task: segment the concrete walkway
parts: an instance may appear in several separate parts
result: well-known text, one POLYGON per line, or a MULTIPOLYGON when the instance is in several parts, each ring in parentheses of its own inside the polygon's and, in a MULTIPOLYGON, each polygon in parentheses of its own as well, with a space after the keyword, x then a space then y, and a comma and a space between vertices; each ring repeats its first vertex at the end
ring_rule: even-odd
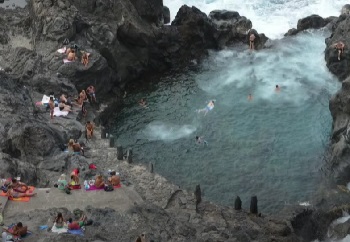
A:
POLYGON ((130 187, 123 186, 111 192, 105 192, 104 190, 92 191, 85 191, 85 189, 73 190, 70 195, 56 188, 40 189, 36 189, 37 196, 31 198, 29 202, 21 202, 7 201, 4 213, 4 218, 6 223, 6 218, 16 213, 21 212, 25 213, 37 209, 47 209, 64 207, 72 211, 77 208, 81 209, 83 210, 86 206, 90 205, 96 208, 111 208, 119 212, 124 212, 131 208, 135 203, 142 203, 142 198, 130 187))

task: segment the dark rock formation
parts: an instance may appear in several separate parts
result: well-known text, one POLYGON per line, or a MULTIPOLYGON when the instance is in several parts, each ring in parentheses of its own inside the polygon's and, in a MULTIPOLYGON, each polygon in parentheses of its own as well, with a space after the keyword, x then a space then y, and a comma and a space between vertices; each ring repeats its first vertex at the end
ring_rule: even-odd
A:
POLYGON ((343 6, 341 10, 341 14, 344 15, 350 15, 350 4, 347 4, 343 6))
POLYGON ((298 21, 296 30, 295 28, 290 29, 285 35, 286 36, 290 36, 298 34, 298 33, 308 29, 319 29, 324 27, 328 24, 334 19, 332 18, 322 18, 321 16, 317 15, 312 15, 299 20, 298 21))
POLYGON ((163 6, 163 12, 164 24, 166 24, 170 23, 171 14, 169 8, 165 6, 163 6))
POLYGON ((341 80, 345 80, 350 74, 350 69, 349 65, 350 57, 350 53, 349 49, 350 43, 349 39, 350 33, 350 19, 345 17, 344 15, 341 15, 333 26, 333 30, 331 36, 325 40, 327 46, 325 52, 325 57, 327 66, 331 72, 335 75, 341 80), (340 41, 345 44, 344 53, 341 54, 340 60, 338 60, 338 52, 333 45, 340 41))
POLYGON ((243 16, 240 16, 238 12, 222 10, 217 10, 210 12, 209 17, 215 25, 218 30, 217 37, 216 37, 220 47, 226 46, 234 43, 238 41, 245 42, 248 31, 252 28, 252 24, 250 20, 243 16))

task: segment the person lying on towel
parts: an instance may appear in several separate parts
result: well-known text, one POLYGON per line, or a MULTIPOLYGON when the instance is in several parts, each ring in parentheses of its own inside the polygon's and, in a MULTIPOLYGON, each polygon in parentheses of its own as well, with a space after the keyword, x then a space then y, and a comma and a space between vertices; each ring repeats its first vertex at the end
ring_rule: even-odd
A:
POLYGON ((29 197, 32 197, 36 195, 36 193, 23 193, 15 192, 13 189, 12 185, 11 184, 8 188, 7 195, 8 197, 13 198, 29 197))
POLYGON ((13 178, 12 181, 11 185, 12 185, 13 190, 20 193, 25 193, 29 188, 26 184, 19 181, 16 180, 18 179, 13 178))
POLYGON ((18 222, 12 229, 11 231, 9 228, 4 228, 2 229, 9 233, 15 236, 25 236, 27 233, 27 226, 22 226, 24 225, 20 222, 18 222))

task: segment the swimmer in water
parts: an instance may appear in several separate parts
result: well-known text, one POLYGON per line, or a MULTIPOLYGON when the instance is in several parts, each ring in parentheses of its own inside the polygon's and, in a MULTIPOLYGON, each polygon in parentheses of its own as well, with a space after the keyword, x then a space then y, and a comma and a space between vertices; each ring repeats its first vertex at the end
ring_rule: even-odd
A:
POLYGON ((280 92, 280 88, 279 85, 276 85, 275 87, 275 91, 278 92, 280 92))
POLYGON ((145 108, 148 108, 147 103, 147 101, 146 100, 142 98, 139 102, 139 105, 145 108))
POLYGON ((248 97, 248 101, 252 101, 253 99, 253 98, 252 94, 249 94, 248 97))
POLYGON ((196 138, 196 143, 199 144, 201 144, 208 145, 207 141, 203 139, 203 137, 196 136, 195 140, 196 138))
POLYGON ((210 111, 214 108, 215 104, 214 106, 214 100, 211 100, 207 105, 205 108, 198 110, 198 113, 204 112, 204 116, 210 111))

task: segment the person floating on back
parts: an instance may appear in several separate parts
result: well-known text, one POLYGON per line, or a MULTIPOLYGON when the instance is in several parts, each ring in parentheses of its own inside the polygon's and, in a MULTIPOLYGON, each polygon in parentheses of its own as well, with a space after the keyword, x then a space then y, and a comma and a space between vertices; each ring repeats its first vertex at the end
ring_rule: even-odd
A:
POLYGON ((339 43, 334 44, 334 48, 338 51, 338 60, 340 60, 341 54, 345 53, 344 52, 344 50, 345 44, 341 41, 337 42, 339 43))
POLYGON ((204 117, 209 111, 213 110, 213 109, 215 105, 213 104, 215 104, 214 100, 211 100, 207 105, 205 108, 198 110, 198 113, 204 112, 204 117))
POLYGON ((255 34, 251 33, 249 36, 250 50, 254 50, 255 48, 255 44, 254 43, 256 36, 255 38, 255 34))

